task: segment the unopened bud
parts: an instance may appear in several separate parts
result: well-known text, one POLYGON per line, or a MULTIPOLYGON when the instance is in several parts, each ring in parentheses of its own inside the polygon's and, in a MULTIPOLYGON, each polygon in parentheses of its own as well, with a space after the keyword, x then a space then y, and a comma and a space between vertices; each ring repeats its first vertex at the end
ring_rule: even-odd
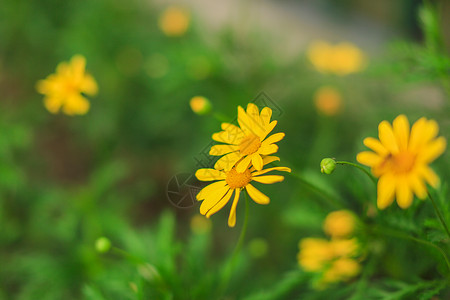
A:
POLYGON ((111 243, 109 239, 105 237, 101 237, 96 240, 95 245, 96 250, 100 253, 105 253, 109 251, 111 247, 111 243))
POLYGON ((321 162, 320 164, 322 173, 330 175, 335 169, 336 167, 336 162, 334 159, 330 158, 324 158, 321 162))
POLYGON ((190 105, 193 112, 199 115, 204 115, 210 112, 212 108, 212 106, 209 100, 206 98, 202 96, 194 96, 190 101, 190 105))

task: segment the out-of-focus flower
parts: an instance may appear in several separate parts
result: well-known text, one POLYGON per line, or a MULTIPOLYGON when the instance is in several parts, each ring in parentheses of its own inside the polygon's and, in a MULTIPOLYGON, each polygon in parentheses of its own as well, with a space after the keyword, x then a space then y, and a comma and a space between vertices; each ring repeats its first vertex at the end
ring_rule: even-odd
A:
POLYGON ((391 205, 395 197, 399 206, 404 209, 410 207, 415 193, 421 200, 427 198, 427 188, 425 182, 436 188, 440 179, 428 165, 443 153, 446 147, 446 140, 442 137, 437 137, 439 126, 435 121, 422 118, 415 122, 411 129, 407 117, 400 114, 393 122, 392 126, 387 121, 383 121, 378 125, 379 140, 371 137, 364 139, 364 145, 375 152, 367 151, 357 154, 357 161, 370 167, 373 174, 379 178, 377 186, 377 207, 383 209, 391 205))
POLYGON ((285 133, 276 133, 267 137, 277 124, 277 121, 270 121, 272 114, 272 110, 268 107, 264 107, 260 113, 257 106, 253 103, 249 103, 246 112, 240 105, 238 108, 238 121, 239 127, 229 123, 222 123, 221 127, 223 131, 213 134, 213 140, 224 143, 219 145, 212 146, 209 154, 215 156, 222 156, 216 163, 214 167, 219 170, 230 171, 235 165, 235 170, 239 173, 244 172, 252 164, 257 171, 262 170, 264 156, 273 154, 278 151, 278 147, 275 143, 284 138, 285 133))
POLYGON ((312 64, 319 72, 326 73, 330 73, 338 75, 346 75, 360 71, 365 67, 366 61, 366 57, 360 49, 354 45, 349 43, 340 43, 335 46, 323 41, 318 41, 313 43, 312 43, 308 50, 307 55, 312 64))
MULTIPOLYGON (((283 181, 285 177, 278 175, 261 175, 271 171, 281 171, 290 172, 291 170, 286 167, 273 167, 257 171, 253 166, 249 169, 245 169, 243 173, 238 173, 234 167, 230 171, 225 171, 218 169, 199 169, 195 174, 198 180, 205 181, 216 181, 202 189, 196 196, 197 200, 203 201, 200 207, 200 213, 208 218, 226 205, 234 194, 234 198, 229 216, 228 223, 228 227, 234 227, 236 222, 236 209, 239 199, 241 190, 245 189, 249 196, 258 204, 267 204, 271 201, 268 197, 254 187, 250 182, 254 181, 266 184, 270 184, 283 181)), ((263 166, 280 159, 272 156, 266 156, 263 160, 263 166)))
POLYGON ((80 55, 76 55, 71 58, 70 63, 62 62, 57 66, 56 73, 49 75, 46 79, 38 81, 36 87, 38 92, 45 95, 44 104, 47 110, 52 113, 56 113, 61 109, 66 115, 82 115, 88 112, 90 104, 86 98, 81 94, 94 95, 98 93, 98 87, 96 81, 92 76, 86 73, 85 69, 86 61, 84 57, 80 55))
POLYGON ((338 210, 340 211, 335 211, 328 214, 324 222, 323 226, 324 232, 331 236, 333 238, 338 238, 347 237, 353 234, 355 227, 355 217, 350 211, 346 210, 338 210))
POLYGON ((297 257, 299 265, 306 271, 311 272, 319 272, 325 269, 327 265, 334 257, 334 253, 329 241, 324 239, 316 238, 304 238, 299 242, 299 246, 300 250, 297 257))
POLYGON ((324 272, 318 286, 327 287, 325 286, 329 284, 341 281, 346 281, 359 274, 361 267, 359 263, 354 259, 343 257, 341 257, 332 262, 329 268, 324 272))
POLYGON ((175 6, 169 6, 161 15, 158 23, 159 27, 164 34, 171 37, 176 37, 184 35, 188 29, 190 21, 190 16, 189 12, 185 9, 181 7, 175 6))
POLYGON ((101 237, 96 240, 95 245, 96 250, 100 253, 105 253, 109 251, 112 245, 111 246, 111 242, 108 238, 104 237, 101 237))
POLYGON ((190 106, 193 112, 199 115, 204 115, 210 112, 212 107, 211 103, 210 102, 207 98, 200 96, 196 96, 190 99, 190 106))
POLYGON ((207 233, 211 231, 212 224, 211 220, 208 219, 201 215, 194 215, 191 220, 190 225, 191 231, 198 235, 207 233))
POLYGON ((317 90, 314 96, 314 102, 316 107, 319 112, 325 115, 330 116, 336 115, 340 110, 342 106, 342 99, 340 94, 334 87, 324 86, 317 90))

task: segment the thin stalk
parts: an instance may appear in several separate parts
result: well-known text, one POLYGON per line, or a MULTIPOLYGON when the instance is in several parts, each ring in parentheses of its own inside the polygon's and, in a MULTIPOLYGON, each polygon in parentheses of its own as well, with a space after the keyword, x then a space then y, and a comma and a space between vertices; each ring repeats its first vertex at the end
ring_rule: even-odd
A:
POLYGON ((245 190, 243 192, 245 196, 245 212, 244 221, 238 241, 228 262, 225 267, 224 274, 222 278, 222 281, 219 288, 219 295, 222 297, 228 285, 232 272, 235 267, 237 260, 238 255, 240 252, 243 246, 247 229, 248 219, 249 203, 247 193, 245 190))
POLYGON ((375 230, 377 230, 377 228, 380 233, 386 234, 404 239, 411 240, 428 246, 434 248, 439 251, 442 255, 446 263, 449 270, 450 272, 450 262, 448 257, 444 250, 442 248, 435 244, 425 240, 411 236, 400 231, 399 231, 392 229, 379 226, 375 226, 375 230))
POLYGON ((375 177, 367 170, 361 166, 354 163, 349 162, 345 161, 336 161, 336 164, 343 165, 348 165, 356 168, 360 170, 366 174, 371 180, 375 185, 377 185, 377 181, 375 177))
POLYGON ((429 192, 428 190, 427 192, 428 196, 432 203, 435 211, 440 221, 446 232, 450 239, 450 231, 436 203, 434 199, 429 192))

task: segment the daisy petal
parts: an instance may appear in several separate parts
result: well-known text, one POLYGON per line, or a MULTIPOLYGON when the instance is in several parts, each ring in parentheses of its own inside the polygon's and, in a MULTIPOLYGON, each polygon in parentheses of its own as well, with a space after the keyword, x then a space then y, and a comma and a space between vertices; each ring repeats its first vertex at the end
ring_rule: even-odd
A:
POLYGON ((275 144, 269 144, 271 145, 261 146, 261 147, 258 151, 259 154, 263 155, 267 155, 275 153, 278 151, 278 146, 275 144))
POLYGON ((409 185, 412 190, 417 197, 421 199, 425 199, 427 196, 427 191, 426 187, 424 183, 420 178, 415 175, 411 175, 408 179, 409 185))
MULTIPOLYGON (((253 155, 248 155, 238 163, 236 167, 236 171, 239 173, 242 173, 249 167, 250 163, 252 160, 253 155)), ((254 155, 258 155, 258 156, 260 155, 256 154, 254 155)))
POLYGON ((421 157, 417 158, 426 163, 428 163, 434 160, 442 154, 445 150, 446 146, 446 142, 445 138, 441 137, 440 137, 429 143, 426 147, 424 147, 420 156, 421 157))
POLYGON ((252 156, 252 163, 256 170, 260 171, 263 167, 263 161, 260 155, 258 154, 256 154, 252 156))
POLYGON ((276 161, 280 161, 280 158, 275 156, 266 156, 264 157, 263 158, 263 164, 266 165, 272 162, 276 161))
POLYGON ((236 208, 239 200, 240 194, 240 189, 236 189, 235 195, 230 212, 228 220, 228 226, 230 227, 234 227, 236 223, 236 208))
POLYGON ((246 135, 253 132, 252 131, 251 120, 249 120, 247 115, 243 108, 240 106, 238 106, 238 123, 241 129, 244 133, 246 135))
POLYGON ((270 200, 270 198, 265 195, 250 184, 247 184, 246 187, 245 187, 249 195, 256 203, 266 205, 264 204, 269 204, 270 200))
POLYGON ((86 73, 83 79, 80 84, 80 91, 88 95, 96 95, 98 91, 98 86, 95 80, 91 75, 87 74, 86 73))
POLYGON ((211 208, 207 211, 206 216, 208 218, 220 210, 227 204, 231 197, 233 193, 234 189, 229 189, 223 197, 211 208))
POLYGON ((383 121, 378 125, 379 137, 380 141, 386 149, 387 149, 392 153, 398 153, 399 150, 396 139, 391 126, 387 121, 383 121))
POLYGON ((388 150, 380 143, 380 141, 374 138, 370 137, 366 138, 365 138, 363 142, 365 146, 369 148, 378 154, 383 155, 383 156, 387 154, 388 154, 388 150))
POLYGON ((215 163, 214 168, 214 169, 227 171, 231 170, 234 165, 240 158, 239 154, 237 152, 233 152, 223 156, 215 163))
POLYGON ((390 205, 391 205, 394 199, 395 189, 395 178, 393 175, 387 174, 385 175, 380 177, 378 181, 377 188, 377 205, 379 209, 384 209, 390 205))
POLYGON ((404 209, 408 208, 411 204, 413 200, 413 194, 408 184, 408 182, 404 176, 397 178, 396 189, 396 196, 398 205, 403 209, 404 209))
POLYGON ((268 107, 264 107, 261 111, 261 112, 260 116, 264 126, 267 126, 270 122, 270 121, 272 114, 272 109, 271 109, 268 107))
POLYGON ((213 145, 210 150, 209 155, 216 156, 221 156, 227 154, 231 152, 234 152, 239 150, 239 146, 235 145, 213 145))
POLYGON ((264 140, 269 133, 274 129, 277 124, 277 121, 275 120, 270 123, 265 127, 265 131, 263 135, 260 136, 261 140, 264 140))
POLYGON ((252 172, 252 176, 256 176, 264 174, 271 171, 276 171, 291 172, 291 169, 286 167, 274 167, 270 168, 264 169, 260 171, 252 172))
POLYGON ((373 152, 368 151, 364 151, 360 153, 358 153, 356 158, 358 162, 364 165, 371 167, 375 166, 379 164, 383 161, 383 158, 377 154, 373 152))
POLYGON ((284 180, 284 176, 276 175, 264 175, 266 176, 262 176, 252 177, 252 180, 258 182, 265 184, 270 184, 283 181, 284 180))
POLYGON ((65 102, 62 109, 65 114, 70 115, 74 115, 76 114, 81 115, 86 114, 90 107, 90 104, 88 100, 79 94, 73 94, 68 97, 65 102))
POLYGON ((420 170, 419 172, 422 176, 432 187, 436 188, 439 184, 440 181, 439 178, 433 170, 432 170, 427 166, 423 166, 420 170))
POLYGON ((393 122, 393 129, 396 140, 400 150, 406 150, 408 146, 410 127, 407 117, 404 115, 398 115, 393 122))
POLYGON ((215 191, 222 188, 226 186, 226 182, 224 181, 219 181, 210 184, 205 187, 196 195, 196 199, 199 201, 203 200, 207 197, 211 195, 215 191))
POLYGON ((266 139, 263 141, 262 145, 267 145, 278 142, 279 141, 283 139, 285 135, 284 133, 277 133, 270 136, 266 139))
POLYGON ((225 179, 226 177, 225 173, 214 169, 208 168, 204 168, 196 171, 195 175, 198 180, 203 181, 211 181, 225 179))
POLYGON ((45 97, 44 100, 44 105, 49 112, 53 113, 57 113, 60 109, 63 103, 62 99, 59 97, 45 97))
POLYGON ((230 191, 229 186, 225 186, 223 187, 218 189, 210 193, 203 201, 200 207, 200 213, 209 217, 208 214, 210 210, 220 204, 222 207, 227 203, 220 203, 224 198, 230 191))

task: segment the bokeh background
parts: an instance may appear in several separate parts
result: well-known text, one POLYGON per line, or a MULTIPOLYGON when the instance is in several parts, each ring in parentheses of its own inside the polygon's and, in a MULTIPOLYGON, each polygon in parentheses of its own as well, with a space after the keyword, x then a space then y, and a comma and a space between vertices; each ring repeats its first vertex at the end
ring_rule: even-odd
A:
MULTIPOLYGON (((167 194, 171 180, 190 177, 199 166, 199 159, 210 145, 212 133, 219 131, 221 121, 235 120, 238 105, 244 106, 253 101, 273 107, 278 124, 275 131, 287 133, 280 145, 281 164, 291 167, 309 182, 342 199, 349 209, 371 221, 376 195, 370 181, 353 169, 341 167, 331 177, 320 174, 319 161, 326 156, 354 162, 365 136, 376 136, 378 123, 404 113, 413 121, 423 116, 438 120, 443 137, 450 138, 449 95, 450 1, 429 1, 439 16, 431 15, 431 25, 426 28, 428 14, 418 15, 423 1, 306 0, 302 1, 215 1, 89 0, 69 1, 45 0, 4 0, 0 7, 0 299, 219 299, 218 288, 225 264, 236 245, 243 222, 244 201, 238 204, 237 228, 227 228, 228 206, 209 219, 199 218, 199 203, 193 203, 181 208, 170 203, 167 194), (36 82, 54 72, 58 63, 69 60, 75 53, 86 56, 88 70, 98 82, 99 94, 90 98, 91 108, 85 116, 75 116, 48 113, 35 87, 36 82), (331 74, 317 70, 307 56, 311 46, 317 39, 333 44, 348 42, 360 49, 366 59, 359 71, 348 74, 331 74), (174 35, 162 24, 167 7, 179 7, 187 20, 186 30, 174 35), (195 96, 207 97, 213 107, 209 114, 199 115, 192 111, 188 101, 195 96), (110 240, 114 248, 107 253, 99 253, 94 245, 102 235, 110 240), (317 91, 324 86, 332 89, 321 106, 317 91)), ((436 262, 440 254, 416 244, 378 237, 365 238, 375 252, 371 273, 362 280, 320 291, 311 287, 297 265, 298 240, 308 236, 323 236, 322 222, 327 213, 337 208, 296 178, 288 175, 283 183, 258 187, 272 199, 268 207, 250 203, 248 231, 238 266, 234 269, 223 299, 328 299, 331 295, 337 299, 410 299, 414 293, 426 289, 434 299, 445 299, 450 290, 439 282, 420 288, 413 284, 424 280, 435 280, 444 271, 436 262)), ((425 230, 420 220, 433 215, 432 208, 416 201, 414 212, 402 211, 394 205, 384 219, 386 223, 411 232, 425 230)), ((450 156, 446 152, 433 166, 445 184, 450 174, 450 156)), ((180 186, 181 194, 191 191, 189 186, 180 186)), ((183 22, 175 17, 167 23, 183 22)), ((186 184, 198 185, 192 178, 186 184)))

